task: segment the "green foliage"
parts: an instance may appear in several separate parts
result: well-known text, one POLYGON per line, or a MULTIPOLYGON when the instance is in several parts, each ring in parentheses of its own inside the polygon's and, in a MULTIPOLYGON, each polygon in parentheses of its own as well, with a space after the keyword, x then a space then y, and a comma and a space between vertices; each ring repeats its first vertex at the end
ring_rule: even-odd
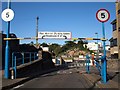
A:
POLYGON ((61 46, 58 44, 53 44, 49 45, 49 48, 50 52, 54 52, 57 56, 58 55, 61 49, 61 46))
MULTIPOLYGON (((49 45, 49 48, 50 52, 56 53, 55 54, 56 56, 65 54, 68 50, 72 50, 77 49, 87 52, 91 52, 91 53, 94 51, 90 51, 89 48, 88 50, 86 45, 84 47, 83 44, 86 44, 89 42, 85 41, 79 40, 78 43, 75 43, 75 41, 65 41, 65 44, 62 46, 58 44, 54 43, 54 44, 49 45)), ((42 43, 41 45, 45 47, 46 46, 48 46, 46 43, 42 43)))
POLYGON ((32 41, 31 40, 30 45, 34 45, 34 42, 32 41))
POLYGON ((46 47, 48 47, 47 43, 42 43, 41 46, 46 47))

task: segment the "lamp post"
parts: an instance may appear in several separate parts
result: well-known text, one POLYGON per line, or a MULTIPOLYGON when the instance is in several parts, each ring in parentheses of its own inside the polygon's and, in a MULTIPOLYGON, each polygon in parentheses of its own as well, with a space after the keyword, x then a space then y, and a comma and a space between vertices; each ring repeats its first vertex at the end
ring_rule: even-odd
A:
POLYGON ((37 15, 36 22, 36 45, 38 45, 38 23, 39 17, 37 15))
MULTIPOLYGON (((97 61, 99 57, 99 50, 98 39, 97 41, 97 61)), ((96 32, 95 34, 97 35, 97 40, 98 38, 98 33, 96 32)))

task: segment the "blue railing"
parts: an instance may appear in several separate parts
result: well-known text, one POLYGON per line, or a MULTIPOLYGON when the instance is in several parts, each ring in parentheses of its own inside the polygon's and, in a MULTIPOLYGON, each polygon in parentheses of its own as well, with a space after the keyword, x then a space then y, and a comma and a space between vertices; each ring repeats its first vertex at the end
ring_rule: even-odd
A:
POLYGON ((102 68, 99 62, 99 61, 96 60, 95 63, 98 70, 101 76, 102 72, 101 74, 101 68, 102 68))
POLYGON ((37 52, 13 52, 12 55, 12 69, 14 72, 14 78, 16 78, 16 74, 17 66, 23 65, 27 63, 31 63, 33 61, 38 59, 37 52))
POLYGON ((87 53, 86 58, 86 71, 89 75, 90 72, 90 68, 89 65, 90 61, 90 57, 87 53))
MULTIPOLYGON (((102 67, 100 63, 99 62, 101 62, 102 59, 100 57, 99 60, 100 61, 96 60, 94 62, 100 74, 101 76, 102 74, 102 67)), ((90 68, 89 64, 90 62, 90 58, 87 54, 86 57, 86 72, 89 73, 90 73, 90 69, 88 68, 90 68)))

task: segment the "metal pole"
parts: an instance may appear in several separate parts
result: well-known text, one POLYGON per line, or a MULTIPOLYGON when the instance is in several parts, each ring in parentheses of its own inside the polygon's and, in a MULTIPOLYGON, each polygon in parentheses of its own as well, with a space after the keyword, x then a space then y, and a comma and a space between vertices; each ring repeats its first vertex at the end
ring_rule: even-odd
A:
MULTIPOLYGON (((97 61, 99 58, 99 50, 98 39, 97 42, 97 61)), ((98 33, 94 33, 97 35, 97 40, 98 38, 98 33)))
POLYGON ((22 54, 22 64, 24 64, 24 51, 22 54))
POLYGON ((36 46, 38 43, 38 23, 39 17, 37 17, 36 20, 36 46))
MULTIPOLYGON (((7 80, 9 77, 9 40, 7 40, 6 43, 5 56, 5 71, 4 76, 7 80)), ((10 28, 10 21, 8 21, 7 24, 7 38, 9 38, 10 28)), ((11 7, 11 3, 10 0, 8 0, 8 9, 12 8, 11 7)))
MULTIPOLYGON (((107 78, 106 73, 107 75, 107 69, 105 68, 107 68, 106 55, 105 42, 106 41, 103 41, 103 51, 104 55, 103 56, 102 69, 102 77, 103 83, 106 83, 107 82, 107 78)), ((102 24, 103 36, 104 40, 105 39, 105 34, 104 21, 102 24)))

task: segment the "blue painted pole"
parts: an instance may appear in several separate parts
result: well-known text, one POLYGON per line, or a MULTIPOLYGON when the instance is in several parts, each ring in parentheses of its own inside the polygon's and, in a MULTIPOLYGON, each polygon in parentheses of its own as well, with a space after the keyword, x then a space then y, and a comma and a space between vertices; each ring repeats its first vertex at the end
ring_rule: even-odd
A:
MULTIPOLYGON (((5 71, 4 76, 7 80, 9 77, 9 40, 6 41, 5 55, 5 71)), ((5 38, 9 38, 10 28, 10 21, 8 21, 7 24, 7 37, 5 38)), ((8 9, 12 7, 11 6, 10 0, 8 0, 8 9)))
POLYGON ((16 80, 17 70, 16 59, 16 55, 14 61, 14 66, 15 78, 16 80))
MULTIPOLYGON (((106 77, 107 73, 107 68, 106 55, 105 42, 106 41, 103 41, 103 53, 104 53, 103 57, 102 61, 103 59, 102 66, 102 79, 103 83, 106 83, 107 81, 107 75, 106 77)), ((104 21, 102 24, 103 36, 104 40, 105 39, 105 34, 104 21)))
POLYGON ((35 52, 34 54, 34 61, 35 59, 35 52))
POLYGON ((24 64, 24 53, 22 53, 22 64, 24 64))
POLYGON ((87 53, 86 58, 86 71, 89 75, 89 59, 90 59, 87 53))
POLYGON ((14 51, 12 54, 12 69, 14 66, 14 51))
POLYGON ((31 52, 30 54, 30 64, 31 62, 31 52))
POLYGON ((87 71, 87 54, 86 57, 86 63, 85 61, 86 65, 86 73, 87 71))
POLYGON ((88 61, 88 75, 90 71, 89 70, 89 58, 88 61))

